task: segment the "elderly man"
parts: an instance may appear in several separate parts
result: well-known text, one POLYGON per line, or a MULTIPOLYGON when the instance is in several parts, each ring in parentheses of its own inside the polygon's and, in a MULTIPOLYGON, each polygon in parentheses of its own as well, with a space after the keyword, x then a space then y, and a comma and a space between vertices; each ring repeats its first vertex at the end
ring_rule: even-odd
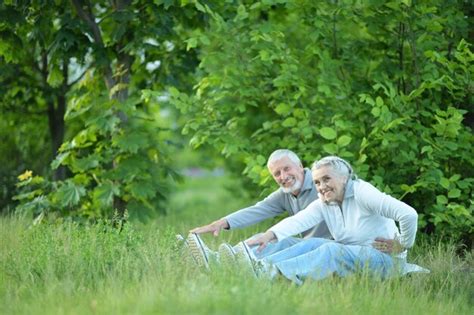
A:
MULTIPOLYGON (((281 214, 286 211, 291 216, 297 213, 319 197, 312 179, 311 171, 304 168, 298 156, 292 151, 285 149, 280 149, 273 152, 268 159, 267 166, 272 176, 281 188, 272 193, 263 200, 252 206, 239 210, 209 224, 192 229, 186 241, 193 257, 199 265, 209 268, 209 261, 211 256, 218 257, 222 259, 232 259, 236 251, 245 250, 240 242, 235 248, 225 243, 220 246, 218 253, 209 250, 198 234, 211 233, 216 236, 224 229, 233 229, 246 227, 281 214)), ((284 240, 270 244, 263 250, 257 252, 256 247, 252 249, 252 254, 260 259, 274 253, 298 243, 302 238, 290 237, 284 240)), ((306 238, 313 236, 321 238, 329 238, 330 234, 324 222, 303 232, 302 235, 306 238)))

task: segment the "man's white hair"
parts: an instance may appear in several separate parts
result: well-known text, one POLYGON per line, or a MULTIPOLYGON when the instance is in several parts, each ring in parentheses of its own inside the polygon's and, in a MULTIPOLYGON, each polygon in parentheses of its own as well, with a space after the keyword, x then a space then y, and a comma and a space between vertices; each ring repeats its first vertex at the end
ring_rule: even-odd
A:
POLYGON ((329 166, 341 176, 347 177, 347 179, 356 179, 357 177, 353 170, 351 166, 348 162, 341 158, 336 156, 327 156, 314 162, 312 166, 312 171, 319 169, 326 166, 329 166))
POLYGON ((302 166, 301 160, 299 158, 293 151, 286 149, 276 149, 269 157, 267 163, 267 168, 272 163, 285 157, 288 157, 291 161, 300 166, 302 166))

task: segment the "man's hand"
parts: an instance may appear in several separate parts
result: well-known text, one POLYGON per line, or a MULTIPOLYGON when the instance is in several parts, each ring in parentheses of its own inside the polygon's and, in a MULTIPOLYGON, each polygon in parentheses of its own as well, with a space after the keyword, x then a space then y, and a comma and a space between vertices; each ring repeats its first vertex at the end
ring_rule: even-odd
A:
POLYGON ((373 247, 378 250, 384 253, 389 254, 396 254, 400 253, 405 250, 404 249, 397 239, 387 239, 379 237, 375 239, 375 240, 372 244, 373 247))
POLYGON ((220 219, 218 220, 213 222, 207 225, 195 228, 191 230, 190 229, 190 233, 202 234, 203 233, 211 233, 215 236, 219 236, 218 235, 222 229, 226 229, 230 227, 226 219, 220 219))
POLYGON ((249 246, 259 245, 258 249, 257 247, 257 252, 261 252, 267 245, 268 243, 276 238, 275 234, 271 231, 267 231, 262 235, 246 242, 249 246))

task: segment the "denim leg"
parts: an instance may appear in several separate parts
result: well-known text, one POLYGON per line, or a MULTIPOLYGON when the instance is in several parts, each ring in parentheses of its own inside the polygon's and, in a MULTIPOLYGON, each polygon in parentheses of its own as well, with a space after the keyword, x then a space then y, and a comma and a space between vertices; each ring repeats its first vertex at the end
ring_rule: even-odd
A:
MULTIPOLYGON (((301 241, 295 244, 280 251, 267 256, 263 260, 266 262, 272 264, 290 259, 312 251, 316 249, 322 245, 328 242, 334 242, 334 241, 322 238, 309 238, 307 239, 301 239, 301 241)), ((283 239, 280 243, 285 241, 288 239, 283 239)))
MULTIPOLYGON (((290 237, 287 238, 281 241, 267 244, 267 245, 262 251, 258 252, 257 253, 258 246, 252 246, 251 249, 253 253, 254 257, 254 258, 258 260, 273 254, 279 252, 300 242, 303 240, 302 238, 290 237)), ((246 240, 247 241, 263 234, 264 233, 260 233, 253 236, 246 240)), ((236 247, 233 248, 236 249, 236 247)))
POLYGON ((345 245, 334 242, 325 242, 317 248, 295 257, 274 263, 275 265, 285 277, 298 283, 307 278, 318 280, 323 279, 334 274, 343 277, 358 270, 367 269, 372 273, 379 275, 383 277, 389 273, 393 265, 392 258, 388 255, 368 246, 349 245, 345 245))

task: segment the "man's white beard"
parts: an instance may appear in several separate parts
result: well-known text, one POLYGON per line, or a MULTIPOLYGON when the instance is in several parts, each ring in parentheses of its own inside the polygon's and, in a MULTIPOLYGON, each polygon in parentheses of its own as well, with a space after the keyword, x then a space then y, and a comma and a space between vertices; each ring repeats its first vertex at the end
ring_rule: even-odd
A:
POLYGON ((281 187, 284 193, 292 193, 299 190, 302 186, 302 182, 298 180, 295 180, 295 183, 290 187, 281 187))

